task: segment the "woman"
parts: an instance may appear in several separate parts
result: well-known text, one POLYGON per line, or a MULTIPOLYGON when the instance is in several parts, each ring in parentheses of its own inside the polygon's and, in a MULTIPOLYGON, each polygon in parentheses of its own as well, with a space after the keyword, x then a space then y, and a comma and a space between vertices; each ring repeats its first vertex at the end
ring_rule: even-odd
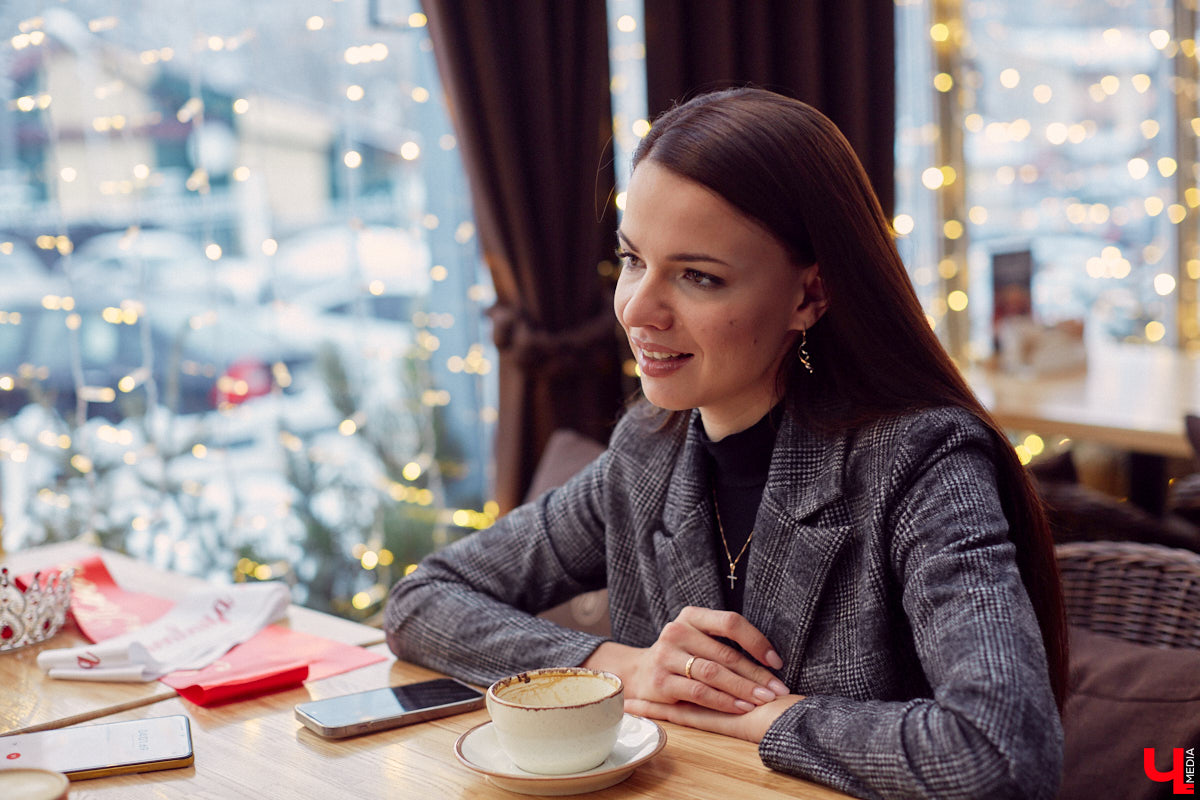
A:
POLYGON ((568 484, 509 514, 496 525, 432 556, 393 589, 386 616, 389 645, 399 656, 480 683, 533 666, 581 664, 618 673, 626 683, 627 711, 756 741, 765 765, 866 797, 1054 797, 1061 762, 1065 635, 1053 552, 1038 501, 1003 434, 976 401, 927 324, 861 166, 834 125, 808 105, 760 90, 742 89, 701 96, 660 116, 637 150, 618 237, 623 267, 615 297, 615 311, 638 360, 645 400, 620 421, 605 453, 568 484), (533 615, 578 593, 603 586, 610 590, 611 640, 561 628, 533 615))

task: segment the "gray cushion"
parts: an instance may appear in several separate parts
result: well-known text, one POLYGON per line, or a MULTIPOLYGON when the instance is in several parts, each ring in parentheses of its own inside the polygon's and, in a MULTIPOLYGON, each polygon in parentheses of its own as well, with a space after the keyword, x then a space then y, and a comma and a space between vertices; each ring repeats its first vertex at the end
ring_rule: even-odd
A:
POLYGON ((547 490, 561 485, 604 451, 604 445, 575 431, 567 429, 558 429, 551 436, 541 456, 525 498, 526 502, 534 500, 547 490))

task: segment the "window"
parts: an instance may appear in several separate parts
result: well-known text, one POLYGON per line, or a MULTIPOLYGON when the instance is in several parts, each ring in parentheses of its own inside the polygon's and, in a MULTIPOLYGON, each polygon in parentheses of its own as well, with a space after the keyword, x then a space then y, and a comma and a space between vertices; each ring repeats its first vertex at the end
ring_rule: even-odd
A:
POLYGON ((1162 0, 1050 3, 1027 0, 982 0, 936 4, 922 0, 897 0, 897 224, 901 249, 931 321, 957 356, 983 357, 992 351, 992 318, 1008 297, 993 295, 994 280, 1021 255, 1032 272, 1031 313, 1042 324, 1081 320, 1088 334, 1113 340, 1200 347, 1195 298, 1200 271, 1196 239, 1200 193, 1197 189, 1195 137, 1200 131, 1196 108, 1195 13, 1162 0))
POLYGON ((624 190, 628 182, 630 161, 639 140, 649 129, 645 67, 644 10, 641 0, 607 0, 610 75, 610 87, 612 100, 614 161, 616 170, 617 202, 618 210, 624 207, 624 190))
POLYGON ((279 577, 292 583, 296 601, 351 616, 368 616, 404 569, 434 548, 490 522, 490 446, 495 415, 495 359, 483 311, 494 299, 478 255, 467 187, 441 97, 425 22, 416 0, 271 0, 257 2, 169 0, 136 7, 114 0, 66 0, 52 4, 20 2, 0 6, 0 282, 0 477, 4 547, 11 549, 80 535, 190 573, 248 580, 279 577))

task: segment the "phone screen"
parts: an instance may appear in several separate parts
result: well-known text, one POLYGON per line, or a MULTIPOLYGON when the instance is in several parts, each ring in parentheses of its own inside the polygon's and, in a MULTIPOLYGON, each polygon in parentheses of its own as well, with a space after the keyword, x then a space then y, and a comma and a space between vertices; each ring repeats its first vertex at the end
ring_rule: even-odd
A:
POLYGON ((453 679, 444 678, 394 687, 372 690, 301 704, 297 707, 320 725, 329 728, 339 728, 377 720, 400 717, 408 713, 482 700, 483 696, 480 692, 453 679))
POLYGON ((0 768, 39 768, 62 772, 75 779, 180 766, 192 763, 193 752, 188 718, 182 714, 148 719, 86 725, 0 737, 0 768))

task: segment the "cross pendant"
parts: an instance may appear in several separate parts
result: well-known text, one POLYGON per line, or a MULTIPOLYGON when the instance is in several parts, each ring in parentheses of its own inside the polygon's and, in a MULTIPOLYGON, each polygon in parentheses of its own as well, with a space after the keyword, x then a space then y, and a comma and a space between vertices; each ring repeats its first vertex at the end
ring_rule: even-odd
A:
POLYGON ((730 575, 729 573, 728 578, 731 590, 735 589, 735 583, 737 579, 734 573, 734 569, 731 567, 730 575))

